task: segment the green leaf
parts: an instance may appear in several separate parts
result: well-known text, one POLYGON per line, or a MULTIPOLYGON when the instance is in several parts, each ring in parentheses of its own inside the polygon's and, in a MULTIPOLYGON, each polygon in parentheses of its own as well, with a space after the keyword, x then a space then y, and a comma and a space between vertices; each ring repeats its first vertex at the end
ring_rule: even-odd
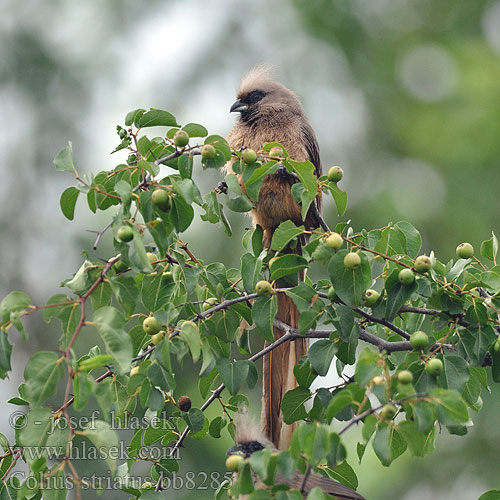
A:
POLYGON ((148 127, 159 126, 178 127, 175 117, 170 113, 166 111, 152 108, 143 114, 139 118, 135 120, 137 128, 144 128, 148 127))
POLYGON ((128 126, 132 125, 136 119, 141 116, 145 111, 145 110, 141 108, 130 111, 126 116, 125 119, 125 125, 128 126))
POLYGON ((227 358, 219 358, 216 362, 216 366, 219 373, 224 384, 231 394, 234 395, 238 393, 241 386, 246 379, 248 374, 249 368, 248 364, 242 360, 231 363, 227 358))
POLYGON ((105 306, 94 312, 93 321, 98 332, 106 345, 108 351, 113 357, 121 374, 129 370, 132 357, 132 345, 130 337, 124 330, 125 319, 121 313, 115 308, 111 306, 105 306))
POLYGON ((440 423, 446 426, 454 426, 463 424, 469 421, 469 417, 467 407, 460 394, 455 390, 448 390, 440 388, 435 388, 430 393, 430 395, 437 404, 437 416, 440 423))
POLYGON ((311 395, 307 388, 299 386, 285 393, 285 394, 282 400, 281 407, 284 422, 288 424, 304 419, 308 414, 303 404, 310 399, 311 395))
POLYGON ((455 389, 459 392, 462 392, 470 376, 467 362, 460 356, 451 355, 444 357, 444 367, 443 372, 439 375, 439 380, 442 387, 450 389, 455 389))
POLYGON ((399 430, 408 444, 411 453, 415 456, 424 457, 434 450, 435 428, 433 426, 429 432, 423 432, 418 429, 416 422, 412 421, 403 421, 398 426, 399 430))
POLYGON ((74 187, 69 187, 61 194, 60 201, 60 207, 63 214, 68 220, 73 220, 75 207, 80 191, 74 187))
POLYGON ((478 500, 500 500, 500 490, 491 490, 487 492, 480 496, 478 500))
POLYGON ((301 201, 302 205, 301 210, 301 215, 303 220, 305 219, 310 205, 313 200, 315 200, 317 193, 317 178, 315 174, 315 166, 309 161, 299 162, 288 159, 282 163, 286 166, 290 166, 292 170, 296 173, 304 187, 304 191, 301 196, 301 201))
POLYGON ((353 270, 347 269, 344 265, 344 258, 347 254, 349 250, 340 250, 332 257, 328 266, 328 273, 338 296, 346 305, 355 306, 361 305, 363 294, 369 287, 371 283, 371 269, 368 260, 362 252, 359 253, 361 260, 361 266, 357 269, 353 270))
POLYGON ((338 413, 348 406, 353 402, 352 394, 348 391, 342 390, 335 395, 330 402, 327 408, 326 415, 326 420, 330 423, 332 419, 336 417, 338 413))
POLYGON ((141 297, 144 307, 150 312, 155 312, 167 304, 173 293, 175 288, 175 284, 170 277, 161 273, 144 276, 142 281, 141 292, 141 297))
POLYGON ((385 424, 379 426, 375 435, 373 442, 373 448, 377 456, 383 465, 387 466, 405 451, 407 446, 404 440, 394 426, 389 426, 385 424))
POLYGON ((374 377, 381 374, 383 367, 380 363, 380 356, 368 347, 366 347, 360 354, 355 370, 355 380, 361 387, 365 387, 374 377))
POLYGON ((73 379, 73 388, 74 402, 73 407, 76 411, 80 411, 85 407, 92 390, 92 386, 87 374, 77 372, 73 379))
POLYGON ((191 178, 192 174, 193 166, 193 154, 182 154, 178 159, 178 169, 180 174, 183 179, 187 179, 191 178))
POLYGON ((13 312, 21 311, 31 304, 31 299, 26 293, 22 292, 14 291, 5 296, 0 303, 0 316, 3 323, 10 319, 10 314, 13 312))
POLYGON ((55 166, 58 171, 63 171, 76 172, 76 171, 73 159, 72 144, 71 142, 68 142, 68 146, 59 151, 59 152, 54 159, 53 162, 55 166))
POLYGON ((328 467, 322 467, 322 471, 323 469, 331 479, 338 481, 348 487, 355 489, 358 487, 358 479, 354 471, 350 465, 345 461, 344 461, 332 468, 328 467))
POLYGON ((252 317, 253 321, 263 338, 269 342, 273 342, 274 340, 273 326, 278 307, 277 306, 277 300, 275 295, 267 296, 257 297, 252 306, 252 317))
POLYGON ((215 165, 218 166, 222 166, 226 162, 230 160, 232 156, 231 149, 226 139, 218 135, 210 135, 205 139, 204 144, 212 144, 217 151, 222 155, 223 162, 222 165, 215 165))
POLYGON ((287 254, 280 257, 275 258, 271 264, 270 269, 271 275, 269 279, 273 281, 289 275, 297 273, 299 270, 304 269, 308 267, 308 262, 305 258, 300 255, 294 254, 287 254))
POLYGON ((347 206, 348 197, 347 192, 343 191, 338 188, 337 184, 333 182, 328 182, 327 187, 332 195, 334 199, 336 205, 337 211, 339 216, 341 216, 345 213, 347 206))
POLYGON ((259 279, 262 268, 262 259, 256 257, 249 253, 245 253, 241 258, 241 275, 244 287, 247 292, 252 293, 255 291, 255 285, 259 279))
POLYGON ((396 270, 390 274, 386 281, 385 286, 387 293, 386 313, 385 314, 386 319, 390 321, 396 316, 400 308, 406 303, 417 288, 416 280, 409 286, 400 283, 399 278, 399 271, 396 270))
POLYGON ((199 359, 201 352, 200 334, 198 328, 192 321, 186 321, 181 324, 180 338, 184 340, 190 349, 192 358, 195 364, 199 359))
POLYGON ((205 418, 203 413, 200 409, 196 408, 192 408, 186 413, 184 413, 183 417, 190 430, 194 433, 199 432, 203 427, 205 422, 205 418))
POLYGON ((207 129, 202 125, 195 123, 189 123, 182 127, 182 130, 186 131, 190 137, 205 137, 209 134, 208 133, 207 129))
POLYGON ((8 340, 8 335, 6 331, 0 330, 0 377, 4 379, 7 375, 7 372, 11 370, 11 362, 12 346, 8 340))
POLYGON ((56 393, 58 381, 61 379, 64 373, 63 364, 63 357, 52 351, 39 351, 32 356, 25 367, 24 376, 26 383, 26 395, 31 404, 37 404, 41 403, 56 393))
POLYGON ((272 238, 271 247, 273 250, 280 251, 284 249, 292 239, 303 233, 305 229, 303 225, 298 227, 290 220, 282 222, 274 232, 272 238))
POLYGON ((235 198, 226 198, 226 206, 231 210, 235 212, 240 213, 247 212, 253 209, 254 207, 251 201, 247 197, 243 195, 235 198))
POLYGON ((322 376, 326 375, 331 365, 334 356, 337 351, 337 346, 333 341, 326 339, 321 339, 313 343, 309 348, 307 355, 311 364, 311 365, 318 375, 322 376))
POLYGON ((492 231, 492 238, 481 243, 480 254, 490 260, 496 263, 496 256, 498 252, 498 241, 494 233, 492 231))
POLYGON ((413 259, 417 257, 419 253, 421 247, 422 241, 420 234, 414 226, 408 222, 404 221, 401 221, 394 224, 394 227, 399 229, 404 235, 406 239, 406 251, 409 257, 413 258, 413 259))
POLYGON ((108 423, 101 420, 95 420, 82 429, 82 434, 90 440, 95 445, 96 449, 101 450, 107 463, 111 470, 112 474, 114 474, 116 467, 116 454, 111 450, 118 450, 118 436, 108 423))

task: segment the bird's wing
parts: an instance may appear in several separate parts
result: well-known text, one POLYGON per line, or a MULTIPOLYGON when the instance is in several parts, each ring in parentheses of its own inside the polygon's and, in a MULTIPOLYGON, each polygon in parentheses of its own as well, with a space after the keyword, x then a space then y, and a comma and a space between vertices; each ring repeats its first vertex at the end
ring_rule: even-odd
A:
MULTIPOLYGON (((317 473, 311 473, 306 482, 306 487, 304 493, 304 499, 312 488, 318 487, 325 493, 329 494, 340 500, 367 500, 354 490, 338 482, 323 476, 317 473)), ((301 490, 304 475, 297 472, 289 482, 277 472, 275 483, 289 484, 293 488, 301 490)))
MULTIPOLYGON (((315 167, 315 175, 319 178, 322 174, 322 170, 319 147, 316 136, 312 128, 308 122, 305 122, 302 127, 305 147, 308 155, 311 162, 315 167)), ((322 208, 321 196, 317 196, 316 200, 317 208, 321 214, 322 208)))

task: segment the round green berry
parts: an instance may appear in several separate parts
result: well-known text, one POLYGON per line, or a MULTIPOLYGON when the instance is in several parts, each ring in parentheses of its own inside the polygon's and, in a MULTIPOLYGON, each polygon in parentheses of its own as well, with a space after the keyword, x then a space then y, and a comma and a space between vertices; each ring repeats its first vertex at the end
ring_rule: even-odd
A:
POLYGON ((225 466, 226 465, 226 470, 233 472, 237 472, 239 467, 239 464, 244 460, 242 456, 240 455, 230 455, 226 460, 225 466))
POLYGON ((413 333, 410 337, 410 344, 413 349, 421 349, 427 347, 429 343, 429 339, 426 333, 422 331, 418 331, 413 333))
POLYGON ((165 189, 158 188, 153 191, 152 196, 152 203, 156 206, 163 211, 167 211, 171 209, 172 203, 170 195, 165 189))
POLYGON ((201 155, 203 160, 207 160, 215 158, 216 154, 216 150, 214 146, 210 144, 207 144, 202 147, 201 151, 201 155))
POLYGON ((256 293, 260 296, 269 295, 272 293, 272 287, 270 283, 268 281, 262 280, 257 283, 255 289, 256 293))
POLYGON ((397 411, 397 409, 394 405, 390 404, 386 404, 382 409, 380 413, 381 418, 384 420, 391 420, 395 415, 397 411))
POLYGON ((376 291, 372 289, 369 289, 364 292, 363 297, 363 303, 367 306, 371 306, 375 304, 378 300, 380 296, 379 292, 376 291))
POLYGON ((213 307, 218 303, 218 299, 214 297, 209 297, 203 302, 202 309, 204 312, 207 311, 213 307))
POLYGON ((400 383, 405 385, 413 382, 413 373, 408 370, 403 370, 398 373, 397 378, 400 383))
POLYGON ((147 317, 143 322, 142 326, 145 333, 152 335, 157 334, 161 329, 161 325, 156 318, 152 317, 147 317))
POLYGON ((344 265, 346 269, 350 270, 354 270, 359 268, 361 264, 361 259, 358 253, 353 252, 349 252, 344 258, 344 265))
POLYGON ((334 302, 338 300, 338 297, 335 290, 333 286, 331 286, 328 290, 327 294, 328 298, 331 302, 334 302))
POLYGON ((430 270, 432 266, 431 260, 428 256, 424 255, 421 255, 416 258, 414 266, 415 270, 420 273, 424 273, 430 271, 430 270))
POLYGON ((440 359, 436 358, 431 358, 427 363, 425 367, 425 371, 430 375, 434 377, 436 377, 440 375, 440 374, 443 370, 443 363, 440 359))
POLYGON ((409 286, 413 283, 415 279, 415 275, 411 269, 405 268, 400 271, 398 276, 400 283, 404 285, 405 286, 409 286))
POLYGON ((179 147, 185 147, 189 142, 189 135, 183 130, 179 130, 174 134, 173 138, 175 145, 179 147))
POLYGON ((341 167, 339 166, 333 166, 328 170, 327 177, 329 181, 337 183, 338 182, 343 178, 343 171, 341 167))
POLYGON ((332 232, 325 240, 325 242, 327 245, 335 250, 337 250, 342 247, 343 241, 343 240, 340 234, 336 232, 332 232))
POLYGON ((269 156, 272 158, 278 158, 283 156, 283 152, 282 148, 278 147, 272 147, 270 151, 269 152, 269 156))
POLYGON ((242 156, 243 160, 246 164, 250 164, 255 163, 257 159, 257 155, 255 151, 252 149, 247 148, 243 151, 242 156))
POLYGON ((117 234, 117 239, 122 242, 130 242, 133 238, 134 235, 132 227, 128 226, 122 226, 118 229, 117 234))
POLYGON ((468 259, 473 257, 474 251, 473 246, 469 243, 468 242, 464 242, 457 246, 456 251, 458 257, 464 259, 468 259))

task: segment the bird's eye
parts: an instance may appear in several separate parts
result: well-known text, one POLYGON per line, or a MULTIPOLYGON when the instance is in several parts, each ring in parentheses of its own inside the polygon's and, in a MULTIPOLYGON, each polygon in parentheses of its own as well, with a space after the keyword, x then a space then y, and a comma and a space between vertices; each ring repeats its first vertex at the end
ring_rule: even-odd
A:
POLYGON ((247 98, 250 103, 253 104, 257 103, 258 102, 266 95, 264 92, 256 90, 249 93, 247 98))

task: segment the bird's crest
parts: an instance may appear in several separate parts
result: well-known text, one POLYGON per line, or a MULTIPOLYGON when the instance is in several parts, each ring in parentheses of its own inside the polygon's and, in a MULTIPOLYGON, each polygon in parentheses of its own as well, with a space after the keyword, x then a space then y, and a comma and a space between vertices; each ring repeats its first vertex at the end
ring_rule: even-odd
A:
POLYGON ((258 88, 261 89, 264 87, 280 85, 279 83, 274 80, 272 76, 276 67, 269 63, 262 63, 257 65, 244 75, 240 83, 238 91, 238 95, 246 94, 258 88))

